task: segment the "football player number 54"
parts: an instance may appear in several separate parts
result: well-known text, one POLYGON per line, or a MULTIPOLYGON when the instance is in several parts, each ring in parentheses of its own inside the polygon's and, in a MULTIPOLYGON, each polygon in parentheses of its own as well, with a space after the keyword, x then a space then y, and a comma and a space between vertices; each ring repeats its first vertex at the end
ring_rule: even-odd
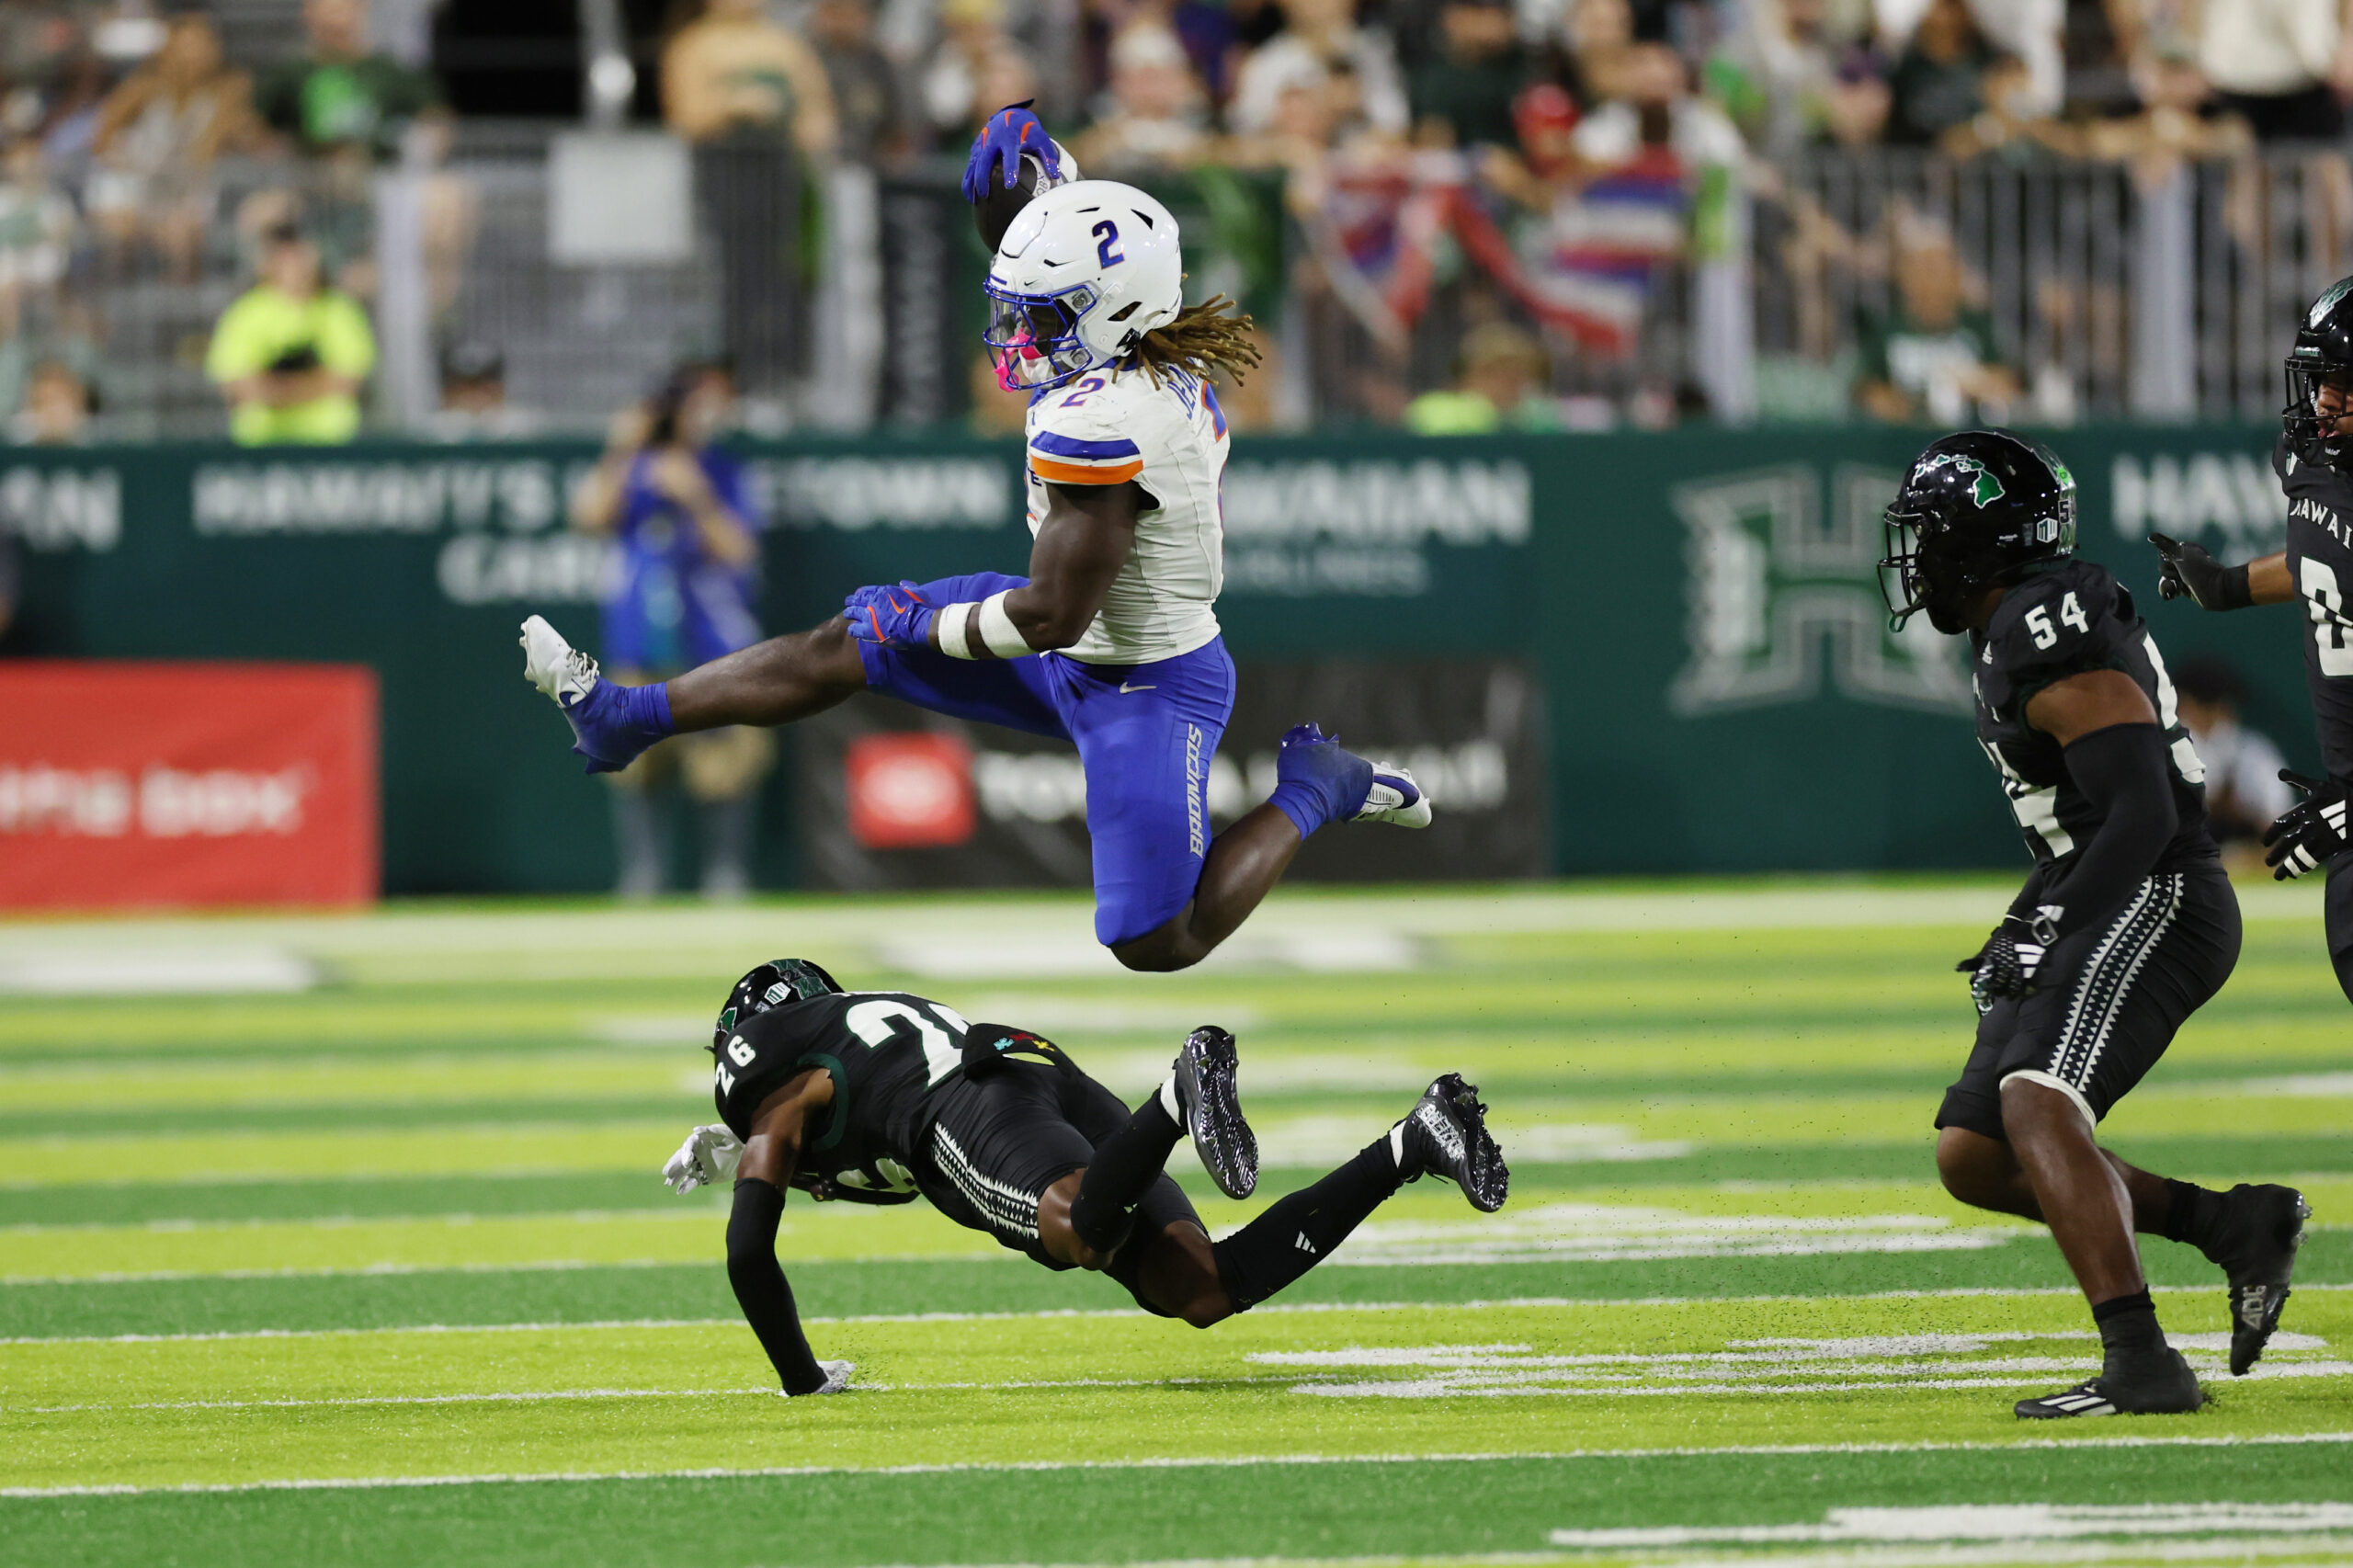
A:
MULTIPOLYGON (((2046 650, 2054 647, 2060 637, 2046 607, 2038 606, 2028 610, 2024 619, 2037 648, 2046 650)), ((2088 621, 2075 593, 2070 591, 2061 601, 2059 621, 2081 631, 2088 631, 2088 621)))
POLYGON ((2305 556, 2301 562, 2301 591, 2306 601, 2321 672, 2327 677, 2353 676, 2353 645, 2348 645, 2343 597, 2336 572, 2325 562, 2305 556))

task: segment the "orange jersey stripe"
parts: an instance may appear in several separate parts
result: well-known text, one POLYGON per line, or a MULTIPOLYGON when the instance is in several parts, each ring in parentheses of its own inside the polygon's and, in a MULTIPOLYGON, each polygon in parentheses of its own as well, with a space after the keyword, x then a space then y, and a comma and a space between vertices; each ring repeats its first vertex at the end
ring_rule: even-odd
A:
POLYGON ((1104 485, 1126 483, 1139 477, 1144 466, 1140 459, 1116 466, 1098 467, 1063 462, 1042 457, 1033 451, 1029 455, 1030 469, 1040 477, 1052 483, 1084 485, 1104 485))

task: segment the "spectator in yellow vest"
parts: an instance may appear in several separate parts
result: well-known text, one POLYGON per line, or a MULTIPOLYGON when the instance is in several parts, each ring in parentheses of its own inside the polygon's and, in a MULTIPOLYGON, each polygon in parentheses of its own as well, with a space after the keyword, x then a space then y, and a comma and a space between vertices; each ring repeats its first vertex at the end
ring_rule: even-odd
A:
POLYGON ((1468 332, 1458 353, 1456 380, 1452 387, 1421 393, 1404 410, 1404 424, 1412 432, 1431 437, 1556 430, 1561 427, 1561 408, 1544 389, 1551 369, 1542 347, 1533 337, 1506 323, 1491 321, 1468 332))
POLYGON ((376 344, 364 311, 349 295, 324 287, 318 249, 291 225, 271 230, 265 237, 258 281, 226 310, 216 327, 207 358, 207 372, 231 403, 230 435, 241 444, 343 443, 358 435, 360 420, 358 394, 376 359, 376 344))

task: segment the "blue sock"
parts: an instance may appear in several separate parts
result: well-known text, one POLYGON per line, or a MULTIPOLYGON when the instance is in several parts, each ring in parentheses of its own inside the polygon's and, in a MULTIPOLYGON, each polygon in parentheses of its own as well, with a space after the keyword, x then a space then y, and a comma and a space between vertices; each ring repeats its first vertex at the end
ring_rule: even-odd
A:
POLYGON ((653 745, 676 732, 665 683, 628 687, 610 681, 600 681, 585 699, 566 710, 576 734, 575 752, 588 759, 588 772, 618 771, 653 745))
POLYGON ((676 733, 665 682, 642 687, 618 687, 615 719, 635 739, 642 736, 647 746, 676 733))
POLYGON ((1303 840, 1337 815, 1325 798, 1327 793, 1304 781, 1291 781, 1278 784, 1268 801, 1292 821, 1303 840))
POLYGON ((1329 823, 1349 817, 1363 804, 1371 789, 1373 771, 1370 763, 1349 753, 1324 736, 1313 723, 1296 726, 1283 736, 1277 757, 1278 784, 1269 796, 1270 802, 1292 821, 1303 839, 1329 823))

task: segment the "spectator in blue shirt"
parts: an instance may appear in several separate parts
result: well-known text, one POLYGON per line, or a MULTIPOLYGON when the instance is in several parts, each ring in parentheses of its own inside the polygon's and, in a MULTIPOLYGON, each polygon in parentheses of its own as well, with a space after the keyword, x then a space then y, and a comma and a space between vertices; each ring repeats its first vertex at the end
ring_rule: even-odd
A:
MULTIPOLYGON (((757 588, 759 513, 744 464, 711 443, 733 404, 733 380, 723 366, 688 364, 673 372, 650 400, 616 418, 604 456, 571 499, 574 527, 615 539, 620 560, 616 585, 604 608, 601 660, 609 676, 627 685, 658 681, 749 645, 763 636, 753 609, 757 588)), ((756 789, 772 761, 773 738, 763 730, 734 728, 676 737, 653 749, 613 778, 620 894, 650 898, 665 885, 667 836, 661 796, 674 776, 699 809, 704 896, 729 900, 747 893, 756 789)))

